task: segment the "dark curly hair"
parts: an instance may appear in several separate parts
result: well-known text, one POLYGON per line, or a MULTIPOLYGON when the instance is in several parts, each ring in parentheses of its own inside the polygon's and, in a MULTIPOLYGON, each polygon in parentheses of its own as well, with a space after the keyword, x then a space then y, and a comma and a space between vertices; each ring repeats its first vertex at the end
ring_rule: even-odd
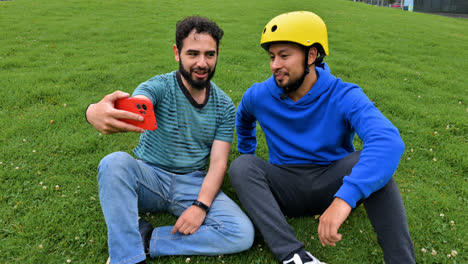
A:
POLYGON ((188 37, 188 36, 194 29, 196 33, 206 33, 212 36, 216 40, 217 48, 219 47, 219 43, 222 38, 224 33, 222 29, 214 22, 206 18, 198 16, 189 16, 177 22, 176 29, 176 45, 178 50, 181 51, 183 44, 183 40, 188 37))

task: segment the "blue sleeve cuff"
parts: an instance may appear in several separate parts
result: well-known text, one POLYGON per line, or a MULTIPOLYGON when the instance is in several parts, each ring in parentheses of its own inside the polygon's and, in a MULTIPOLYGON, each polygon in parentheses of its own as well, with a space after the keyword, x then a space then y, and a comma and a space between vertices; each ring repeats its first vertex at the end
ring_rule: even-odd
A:
POLYGON ((335 197, 341 198, 342 199, 350 205, 353 209, 356 207, 356 203, 363 198, 363 196, 360 190, 350 183, 344 182, 340 189, 336 192, 335 197))

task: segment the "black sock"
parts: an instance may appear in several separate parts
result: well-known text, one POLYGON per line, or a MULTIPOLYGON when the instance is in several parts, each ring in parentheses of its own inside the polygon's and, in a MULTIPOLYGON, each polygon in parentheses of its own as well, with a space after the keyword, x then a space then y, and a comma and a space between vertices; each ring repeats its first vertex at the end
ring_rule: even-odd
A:
POLYGON ((140 218, 139 221, 139 230, 142 240, 144 246, 144 250, 145 254, 148 254, 149 253, 149 249, 151 236, 153 229, 152 225, 148 222, 142 218, 140 218))

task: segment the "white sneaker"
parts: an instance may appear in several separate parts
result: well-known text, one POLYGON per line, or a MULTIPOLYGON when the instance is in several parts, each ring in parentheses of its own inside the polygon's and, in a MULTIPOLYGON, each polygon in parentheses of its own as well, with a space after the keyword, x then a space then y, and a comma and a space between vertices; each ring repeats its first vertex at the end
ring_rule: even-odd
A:
POLYGON ((324 262, 322 262, 317 259, 308 252, 305 253, 312 259, 312 261, 304 262, 303 262, 300 256, 296 253, 291 259, 283 261, 283 264, 327 264, 324 262))

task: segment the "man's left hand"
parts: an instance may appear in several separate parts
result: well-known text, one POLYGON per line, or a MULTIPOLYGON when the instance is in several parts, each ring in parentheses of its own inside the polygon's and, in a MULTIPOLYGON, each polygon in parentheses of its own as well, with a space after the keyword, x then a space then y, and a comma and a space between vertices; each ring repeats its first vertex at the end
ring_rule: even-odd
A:
POLYGON ((336 246, 336 242, 341 241, 342 235, 338 233, 338 230, 342 224, 348 217, 352 209, 350 205, 343 200, 339 198, 335 198, 334 200, 324 213, 320 217, 318 229, 318 234, 321 242, 323 246, 327 245, 336 246))
POLYGON ((192 234, 196 232, 203 222, 205 218, 207 213, 202 209, 196 206, 191 206, 185 210, 179 217, 171 232, 173 234, 179 232, 183 234, 188 235, 192 234))

